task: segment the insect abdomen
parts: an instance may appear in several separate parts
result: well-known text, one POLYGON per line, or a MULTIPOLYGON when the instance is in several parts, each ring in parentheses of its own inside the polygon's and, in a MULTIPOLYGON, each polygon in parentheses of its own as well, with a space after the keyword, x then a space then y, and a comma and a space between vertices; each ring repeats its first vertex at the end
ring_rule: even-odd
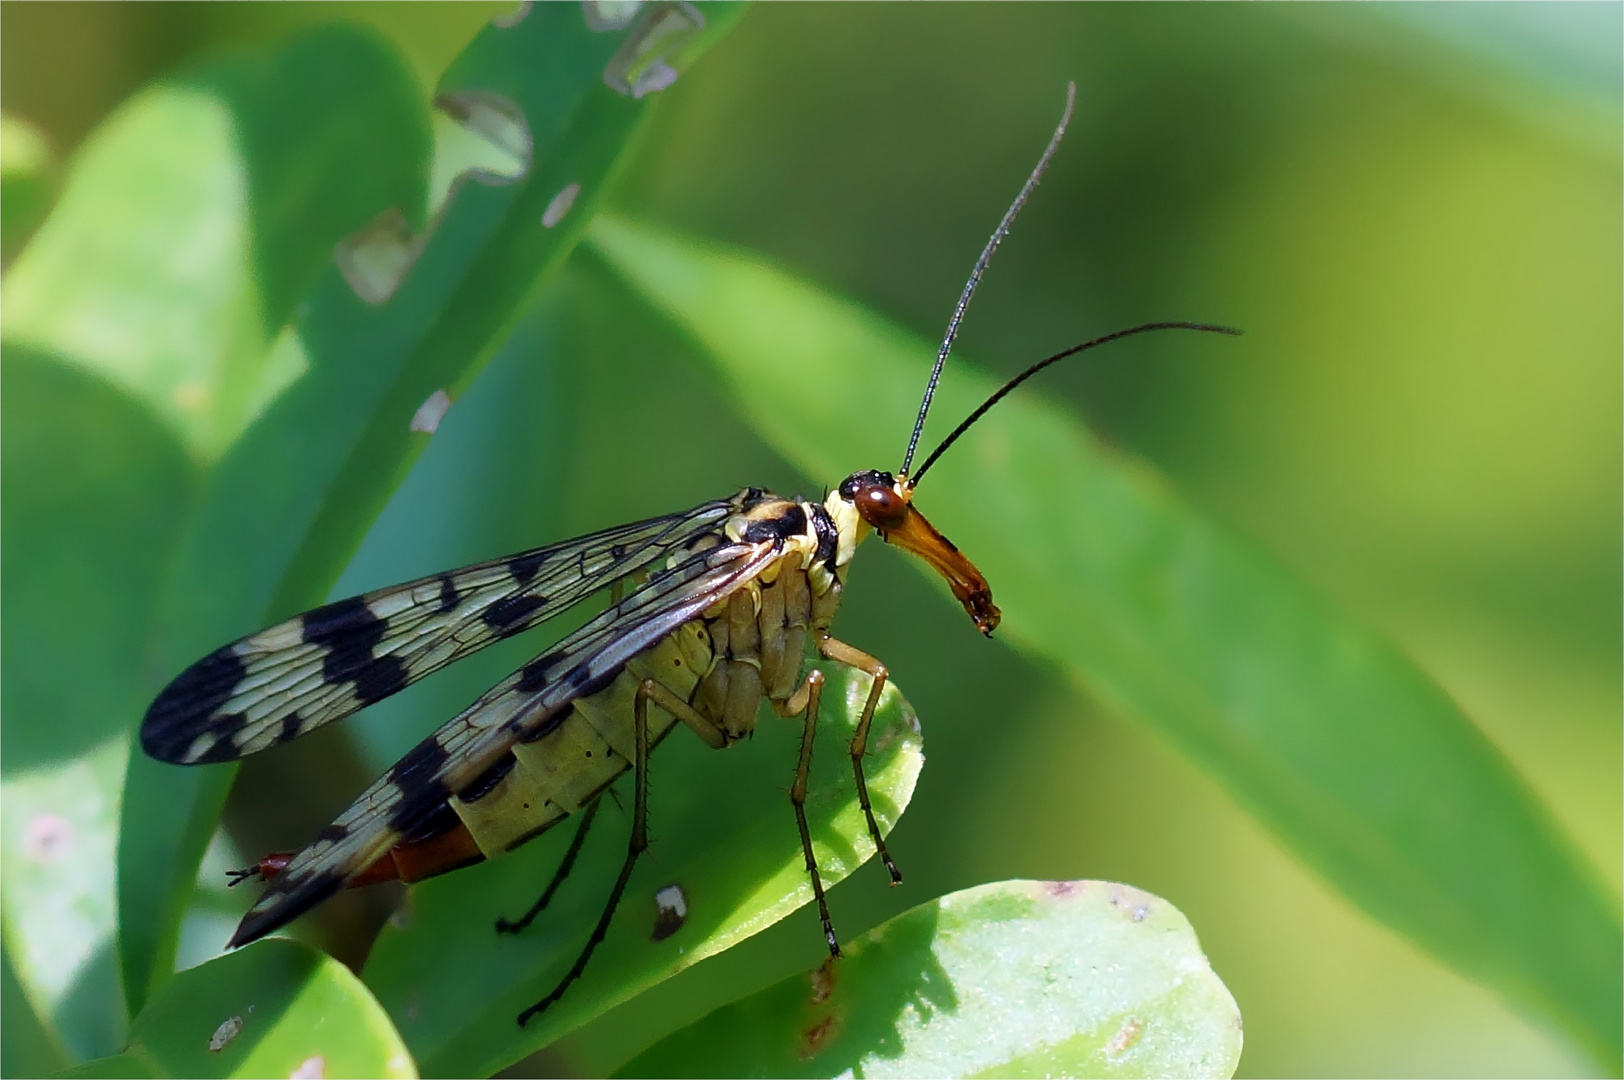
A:
MULTIPOLYGON (((494 857, 516 848, 583 807, 630 767, 634 754, 634 709, 637 690, 643 679, 652 677, 685 701, 691 700, 699 680, 712 663, 708 637, 698 623, 689 623, 627 663, 626 668, 604 689, 575 701, 563 720, 534 741, 516 743, 494 783, 487 781, 449 800, 450 806, 486 857, 494 857)), ((652 705, 648 711, 650 744, 657 743, 677 721, 666 712, 652 705)))

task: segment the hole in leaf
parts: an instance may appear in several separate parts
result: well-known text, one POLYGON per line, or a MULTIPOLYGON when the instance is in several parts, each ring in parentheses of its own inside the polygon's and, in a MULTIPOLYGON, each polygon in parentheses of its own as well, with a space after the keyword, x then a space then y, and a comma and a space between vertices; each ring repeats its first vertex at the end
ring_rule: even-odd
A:
POLYGON ((629 25, 642 5, 641 0, 582 0, 583 15, 588 29, 594 32, 605 32, 621 30, 629 25))
POLYGON ((542 224, 549 229, 557 225, 571 209, 580 191, 580 183, 571 182, 558 192, 549 203, 542 216, 542 224))
POLYGON ((420 251, 404 215, 398 207, 391 207, 335 246, 334 258, 341 274, 357 295, 370 304, 380 305, 386 302, 398 286, 420 251))
POLYGON ((453 402, 444 389, 436 389, 419 407, 410 422, 409 430, 413 432, 421 432, 432 434, 436 431, 439 423, 453 402))
POLYGON ((442 94, 436 100, 437 107, 464 129, 478 136, 498 152, 500 160, 492 166, 481 166, 475 172, 481 179, 494 183, 507 183, 522 178, 529 169, 533 145, 532 136, 522 110, 510 98, 491 90, 466 90, 442 94))
POLYGON ((521 0, 513 10, 505 14, 494 16, 491 20, 491 24, 499 29, 509 29, 516 25, 529 15, 532 7, 532 0, 521 0))
POLYGON ((639 11, 626 39, 605 68, 605 83, 617 92, 637 99, 670 86, 680 74, 676 65, 682 51, 704 26, 704 17, 693 5, 682 2, 650 4, 639 11))

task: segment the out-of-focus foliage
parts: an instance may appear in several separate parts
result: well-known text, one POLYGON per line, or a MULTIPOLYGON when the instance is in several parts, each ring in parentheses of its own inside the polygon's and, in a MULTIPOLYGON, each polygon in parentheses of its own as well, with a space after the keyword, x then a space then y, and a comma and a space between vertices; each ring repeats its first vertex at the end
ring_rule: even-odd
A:
POLYGON ((54 191, 54 161, 43 134, 34 126, 21 119, 0 113, 0 260, 8 261, 21 247, 48 210, 54 191))
MULTIPOLYGON (((625 160, 609 203, 629 214, 752 250, 929 338, 937 333, 973 257, 1043 141, 1067 78, 1080 82, 1079 121, 988 277, 964 332, 965 351, 1003 374, 1088 335, 1151 318, 1207 318, 1249 331, 1219 358, 1176 342, 1138 343, 1048 372, 1031 390, 1163 471, 1189 502, 1240 529, 1432 674, 1548 806, 1616 903, 1620 871, 1620 181, 1618 8, 1560 4, 1426 7, 1142 6, 764 7, 653 102, 650 133, 625 160)), ((1164 895, 1187 914, 1248 1019, 1243 1074, 1617 1071, 1554 1034, 1575 1019, 1513 1013, 1307 874, 1198 767, 1077 690, 1056 667, 974 637, 958 609, 880 547, 856 567, 839 633, 886 660, 931 728, 931 763, 892 844, 909 878, 898 891, 865 871, 833 896, 848 938, 925 899, 994 878, 1117 878, 1164 895)), ((171 640, 156 654, 132 647, 166 590, 191 572, 164 559, 202 487, 195 448, 218 445, 254 411, 252 394, 196 434, 167 424, 180 382, 139 410, 125 389, 11 339, 15 262, 5 270, 5 897, 60 896, 51 938, 6 928, 5 1071, 120 1048, 110 853, 124 743, 148 693, 187 659, 248 626, 172 612, 171 640), (63 812, 21 804, 59 789, 85 795, 63 812), (49 986, 27 949, 62 959, 49 986)), ((782 433, 733 410, 736 390, 591 257, 559 274, 444 422, 336 587, 344 593, 757 484, 812 493, 839 476, 805 475, 774 452, 782 433)), ((380 27, 402 50, 415 108, 492 9, 429 5, 6 5, 0 70, 7 113, 39 128, 68 174, 110 129, 84 137, 119 101, 184 57, 348 15, 380 27)), ((206 872, 307 840, 380 766, 515 661, 523 642, 354 722, 246 765, 206 872)), ((602 1074, 717 1005, 818 963, 817 924, 804 912, 598 1019, 550 1049, 540 1067, 602 1074)), ((259 363, 331 237, 284 228, 288 273, 198 274, 236 307, 206 335, 181 334, 164 358, 247 356, 259 363)), ((137 920, 157 979, 204 832, 186 857, 127 851, 169 908, 137 920)), ((355 963, 392 897, 344 896, 298 928, 355 963)), ((378 499, 366 498, 315 565, 262 596, 246 625, 324 591, 378 499)), ((214 954, 245 898, 205 888, 185 912, 179 954, 193 963, 214 954)), ((786 392, 820 409, 866 410, 861 379, 835 383, 815 367, 786 392)), ((234 495, 293 529, 272 499, 289 469, 265 467, 234 495)), ((189 243, 155 248, 143 289, 158 292, 189 243)), ((436 127, 441 154, 428 190, 444 191, 451 141, 436 127)), ((953 487, 951 455, 930 484, 953 487)), ((320 127, 302 114, 293 145, 320 127)))

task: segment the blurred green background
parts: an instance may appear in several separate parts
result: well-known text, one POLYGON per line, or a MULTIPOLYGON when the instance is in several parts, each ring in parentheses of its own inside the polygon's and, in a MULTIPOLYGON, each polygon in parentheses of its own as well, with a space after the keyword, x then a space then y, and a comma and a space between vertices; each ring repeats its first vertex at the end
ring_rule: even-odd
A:
MULTIPOLYGON (((1249 535, 1364 623, 1390 636, 1445 687, 1514 763, 1617 893, 1621 882, 1621 293, 1620 11, 1615 4, 761 6, 659 101, 608 206, 755 250, 930 337, 938 335, 972 261, 1052 126, 1068 78, 1078 81, 1078 119, 1053 168, 983 284, 960 341, 967 354, 1003 373, 1091 335, 1149 319, 1206 319, 1247 329, 1236 349, 1118 348, 1048 373, 1043 388, 1124 449, 1155 464, 1193 504, 1249 535)), ((1547 1031, 1373 922, 1303 869, 1207 778, 1146 733, 1093 707, 1053 673, 977 636, 894 552, 878 549, 854 571, 840 633, 888 662, 927 726, 929 767, 891 845, 909 879, 893 892, 872 865, 835 893, 848 935, 936 894, 1004 877, 1120 879, 1168 898, 1188 916, 1247 1020, 1241 1075, 1569 1075, 1595 1067, 1547 1031)), ((629 325, 612 313, 614 280, 582 253, 446 421, 338 587, 341 594, 758 484, 811 493, 836 478, 799 476, 731 413, 708 371, 684 361, 657 319, 629 325), (625 342, 589 365, 536 361, 537 329, 625 342), (488 479, 493 454, 534 488, 488 479)), ((30 5, 0 4, 0 106, 36 128, 58 163, 130 92, 195 56, 340 17, 372 24, 399 45, 428 93, 438 73, 496 8, 476 5, 30 5)), ((807 911, 589 1025, 526 1067, 592 1075, 732 995, 818 962, 816 921, 807 911)), ((227 814, 241 849, 295 844, 373 774, 382 737, 245 767, 227 814)), ((386 901, 347 898, 322 917, 325 944, 355 957, 386 901)), ((408 743, 438 719, 423 697, 356 726, 400 725, 408 743)), ((7 212, 7 258, 28 227, 7 212)))

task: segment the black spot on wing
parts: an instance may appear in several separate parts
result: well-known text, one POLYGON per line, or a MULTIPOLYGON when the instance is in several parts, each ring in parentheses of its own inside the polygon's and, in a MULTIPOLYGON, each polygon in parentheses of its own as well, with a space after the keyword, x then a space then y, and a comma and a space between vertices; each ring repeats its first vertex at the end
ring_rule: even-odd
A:
POLYGON ((323 828, 317 835, 315 839, 315 843, 335 843, 346 839, 350 834, 350 827, 338 822, 334 822, 323 828))
POLYGON ((334 654, 330 661, 354 661, 358 652, 369 656, 370 649, 382 639, 385 623, 368 608, 361 597, 351 597, 312 610, 304 615, 301 635, 304 641, 326 647, 334 654))
POLYGON ((519 632, 526 628, 525 620, 537 610, 546 604, 548 598, 532 595, 519 595, 500 600, 487 607, 481 616, 485 622, 503 636, 519 632))
POLYGON ((278 887, 284 885, 284 880, 275 881, 266 896, 277 896, 276 901, 261 909, 257 907, 243 918, 227 947, 238 948, 278 929, 341 890, 345 880, 339 872, 328 870, 293 881, 287 881, 285 891, 278 887))
POLYGON ((442 801, 435 806, 428 809, 402 836, 402 843, 420 843, 451 831, 461 826, 462 822, 448 802, 442 801))
POLYGON ((328 650, 323 659, 323 675, 328 682, 345 682, 354 680, 373 659, 372 650, 383 639, 387 626, 365 604, 360 597, 353 597, 313 610, 305 615, 302 636, 305 642, 321 646, 328 650))
POLYGON ((449 760, 449 755, 434 735, 423 740, 392 766, 387 773, 388 779, 407 792, 415 785, 433 778, 449 760))
POLYGON ((242 756, 242 752, 234 741, 246 725, 247 719, 243 714, 225 714, 215 718, 208 728, 215 736, 217 740, 193 761, 198 764, 208 764, 236 760, 242 756))
POLYGON ((362 668, 354 680, 356 698, 364 704, 370 704, 396 693, 408 683, 408 674, 405 664, 393 654, 377 658, 362 668))
POLYGON ((390 769, 386 776, 398 789, 400 800, 388 817, 388 827, 398 833, 409 834, 421 827, 421 823, 447 800, 451 793, 439 774, 449 760, 449 754, 432 734, 411 750, 390 769))
POLYGON ((543 656, 532 660, 524 665, 520 672, 515 688, 518 692, 528 694, 537 692, 547 686, 547 658, 543 656))
POLYGON ((374 650, 387 633, 387 622, 372 612, 360 597, 352 597, 314 610, 304 615, 303 641, 328 649, 323 659, 323 678, 330 683, 353 683, 358 700, 365 706, 398 692, 408 681, 404 665, 395 656, 374 657, 374 650))
POLYGON ((455 609, 459 603, 461 598, 453 578, 448 574, 442 574, 439 578, 439 602, 437 610, 442 613, 455 609))
POLYGON ((523 554, 512 559, 507 564, 507 569, 521 585, 527 585, 535 576, 541 565, 546 561, 548 554, 544 549, 523 554))
POLYGON ((297 711, 293 711, 283 718, 277 742, 286 742, 296 738, 300 733, 303 723, 303 719, 297 711))
POLYGON ((606 671, 594 674, 587 665, 582 665, 568 672, 563 681, 569 688, 573 697, 586 697, 599 692, 609 686, 622 670, 620 665, 606 671))
POLYGON ((143 751, 157 760, 184 763, 183 756, 199 735, 216 727, 213 714, 230 699, 233 691, 246 673, 246 667, 231 645, 211 653, 187 668, 160 693, 149 708, 143 721, 140 734, 143 751))

